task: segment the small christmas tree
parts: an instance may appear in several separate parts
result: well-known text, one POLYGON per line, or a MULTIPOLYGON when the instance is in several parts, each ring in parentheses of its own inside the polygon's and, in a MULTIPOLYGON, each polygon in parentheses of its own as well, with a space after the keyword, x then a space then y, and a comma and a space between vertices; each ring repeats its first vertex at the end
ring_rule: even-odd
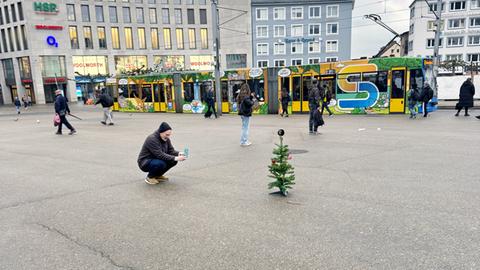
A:
POLYGON ((287 197, 288 191, 294 183, 295 177, 294 173, 294 169, 292 165, 288 163, 288 160, 291 159, 291 155, 289 153, 288 145, 283 145, 283 136, 285 133, 283 129, 279 129, 278 133, 280 140, 280 144, 276 144, 277 148, 273 150, 273 154, 276 156, 271 159, 271 165, 269 166, 269 170, 271 174, 269 177, 276 179, 276 181, 269 183, 268 186, 269 189, 276 187, 279 188, 281 193, 287 197))

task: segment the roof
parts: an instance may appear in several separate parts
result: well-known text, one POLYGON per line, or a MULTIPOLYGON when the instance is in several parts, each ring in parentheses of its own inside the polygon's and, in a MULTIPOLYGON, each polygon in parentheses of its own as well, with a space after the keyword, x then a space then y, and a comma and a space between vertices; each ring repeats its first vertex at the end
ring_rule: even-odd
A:
POLYGON ((347 3, 352 3, 352 9, 355 3, 355 0, 294 0, 296 1, 288 0, 251 0, 251 4, 252 6, 263 5, 289 5, 310 4, 326 4, 347 3))
POLYGON ((387 51, 393 46, 396 45, 400 46, 400 45, 396 40, 397 37, 394 37, 389 43, 380 49, 380 50, 374 57, 374 58, 378 58, 379 57, 387 51))

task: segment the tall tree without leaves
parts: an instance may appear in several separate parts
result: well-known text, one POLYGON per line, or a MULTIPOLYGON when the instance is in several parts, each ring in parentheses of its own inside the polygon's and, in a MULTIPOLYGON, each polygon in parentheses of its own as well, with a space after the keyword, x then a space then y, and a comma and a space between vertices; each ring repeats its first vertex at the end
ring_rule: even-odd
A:
POLYGON ((279 133, 280 140, 280 144, 276 144, 277 147, 272 151, 275 156, 271 159, 271 164, 269 167, 270 175, 268 176, 276 180, 268 184, 268 188, 271 189, 276 187, 279 188, 281 193, 286 197, 288 193, 288 189, 291 189, 291 186, 295 184, 294 181, 295 180, 294 169, 292 165, 288 163, 289 156, 289 152, 288 145, 283 145, 283 137, 284 131, 280 129, 279 133))

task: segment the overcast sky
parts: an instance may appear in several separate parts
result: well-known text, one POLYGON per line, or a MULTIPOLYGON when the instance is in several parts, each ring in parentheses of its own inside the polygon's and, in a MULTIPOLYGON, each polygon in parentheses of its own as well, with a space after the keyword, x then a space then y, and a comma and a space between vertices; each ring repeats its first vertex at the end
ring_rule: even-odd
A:
POLYGON ((352 58, 358 58, 364 56, 368 56, 370 57, 376 54, 380 49, 383 46, 392 39, 394 35, 374 22, 363 18, 363 15, 375 13, 382 17, 382 21, 392 28, 400 34, 408 30, 409 26, 409 6, 413 0, 356 0, 353 12, 352 31, 352 58))

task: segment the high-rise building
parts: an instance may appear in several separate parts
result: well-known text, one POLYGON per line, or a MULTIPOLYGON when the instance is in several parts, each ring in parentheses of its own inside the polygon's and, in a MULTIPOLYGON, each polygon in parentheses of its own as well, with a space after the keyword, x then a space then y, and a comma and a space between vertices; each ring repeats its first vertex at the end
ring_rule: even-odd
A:
POLYGON ((350 59, 351 55, 352 10, 356 1, 350 0, 252 0, 251 8, 252 16, 252 40, 253 62, 254 66, 260 67, 275 66, 279 67, 312 64, 323 62, 332 62, 350 59))

